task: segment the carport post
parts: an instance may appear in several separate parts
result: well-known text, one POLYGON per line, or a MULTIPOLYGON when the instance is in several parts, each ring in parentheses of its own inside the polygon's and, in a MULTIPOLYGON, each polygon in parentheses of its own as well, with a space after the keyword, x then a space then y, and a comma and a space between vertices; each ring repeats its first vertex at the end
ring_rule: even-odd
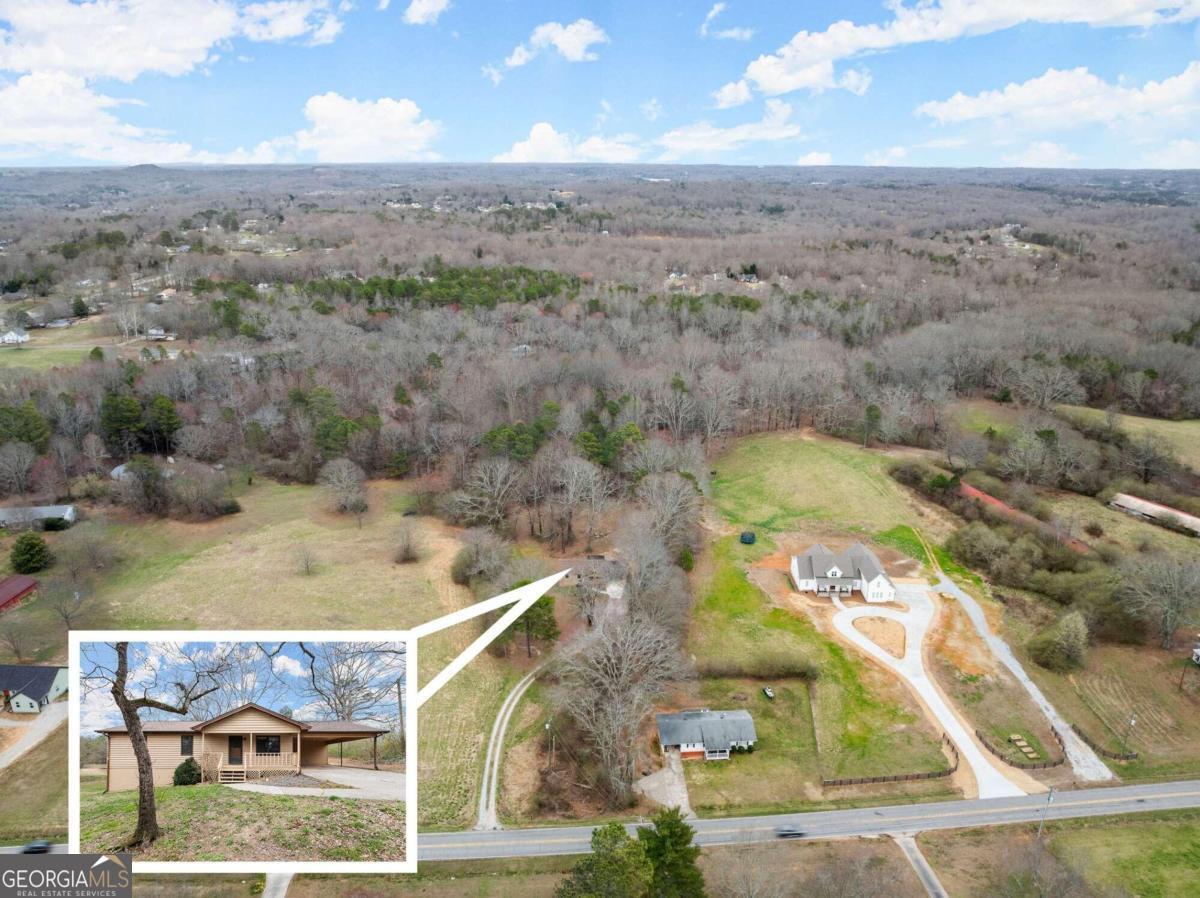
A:
POLYGON ((373 768, 378 771, 377 752, 377 743, 379 734, 375 734, 373 737, 373 768))

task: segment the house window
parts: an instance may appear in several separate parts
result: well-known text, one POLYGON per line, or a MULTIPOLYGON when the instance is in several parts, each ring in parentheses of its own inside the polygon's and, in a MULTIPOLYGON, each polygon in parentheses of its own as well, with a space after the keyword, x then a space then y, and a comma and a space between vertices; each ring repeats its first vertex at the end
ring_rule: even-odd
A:
POLYGON ((255 737, 255 751, 259 754, 276 754, 280 753, 281 740, 279 735, 259 735, 255 737))
POLYGON ((193 756, 193 735, 182 735, 180 745, 180 756, 193 756))

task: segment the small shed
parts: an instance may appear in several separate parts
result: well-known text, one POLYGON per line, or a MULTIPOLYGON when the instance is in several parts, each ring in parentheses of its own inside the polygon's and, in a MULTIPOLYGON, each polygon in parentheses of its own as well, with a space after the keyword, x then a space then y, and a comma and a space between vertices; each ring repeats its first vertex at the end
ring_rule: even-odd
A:
POLYGON ((67 525, 75 523, 77 519, 77 511, 75 505, 52 505, 48 506, 17 506, 0 508, 0 528, 10 529, 15 528, 27 528, 53 520, 61 520, 67 525))

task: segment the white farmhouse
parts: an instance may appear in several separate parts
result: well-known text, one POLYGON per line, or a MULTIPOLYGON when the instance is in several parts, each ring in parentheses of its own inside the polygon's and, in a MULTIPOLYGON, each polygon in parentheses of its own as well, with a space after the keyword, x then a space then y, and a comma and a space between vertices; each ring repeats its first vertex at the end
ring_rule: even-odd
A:
POLYGON ((820 595, 847 595, 857 591, 869 602, 889 602, 895 599, 896 591, 894 585, 884 572, 882 564, 874 553, 859 541, 841 553, 836 553, 821 544, 816 544, 791 559, 791 575, 796 588, 803 592, 814 592, 820 595))
POLYGON ((25 329, 19 328, 11 328, 0 335, 0 343, 7 345, 16 345, 29 342, 29 336, 25 329))

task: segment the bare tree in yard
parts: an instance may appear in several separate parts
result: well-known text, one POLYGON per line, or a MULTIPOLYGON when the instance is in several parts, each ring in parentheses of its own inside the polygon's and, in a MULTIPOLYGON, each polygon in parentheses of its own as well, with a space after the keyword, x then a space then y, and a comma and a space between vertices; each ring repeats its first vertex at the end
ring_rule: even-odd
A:
POLYGON ((69 583, 59 580, 53 580, 43 585, 39 591, 42 601, 62 620, 66 630, 70 631, 88 611, 92 604, 90 591, 81 584, 69 583))
POLYGON ((88 470, 93 473, 98 473, 102 468, 107 457, 107 450, 101 437, 94 433, 89 433, 83 438, 81 451, 88 470))
POLYGON ((1120 594, 1125 607, 1136 615, 1143 617, 1156 629, 1163 649, 1172 649, 1175 634, 1180 627, 1200 621, 1200 562, 1166 555, 1154 555, 1148 557, 1128 559, 1122 567, 1123 581, 1120 594))
POLYGON ((1129 893, 1116 887, 1098 887, 1040 843, 1034 843, 1025 848, 1005 853, 986 886, 988 898, 1129 898, 1129 893))
POLYGON ((400 564, 410 564, 419 560, 421 549, 421 544, 416 527, 407 523, 403 523, 397 533, 396 548, 393 561, 400 564))
POLYGON ((361 528, 361 518, 367 509, 367 497, 364 471, 357 465, 345 457, 329 461, 320 469, 319 480, 327 493, 332 507, 338 512, 357 515, 361 528))
POLYGON ((136 829, 121 847, 148 845, 159 836, 151 758, 140 715, 144 709, 182 716, 187 714, 193 703, 220 688, 218 677, 228 667, 224 653, 183 656, 170 668, 176 679, 169 684, 160 682, 158 668, 139 671, 136 658, 131 672, 129 642, 108 644, 115 657, 115 662, 105 654, 84 649, 82 660, 82 679, 85 691, 108 690, 120 712, 131 743, 138 771, 138 809, 136 829))
POLYGON ((1147 484, 1161 477, 1171 470, 1174 460, 1170 449, 1159 439, 1151 435, 1143 435, 1132 439, 1122 448, 1121 459, 1122 467, 1138 478, 1142 483, 1147 484))
MULTIPOLYGON (((309 698, 317 704, 328 718, 346 720, 377 714, 382 704, 391 707, 396 682, 404 676, 406 654, 404 645, 394 643, 336 642, 313 643, 299 642, 297 645, 304 657, 303 663, 308 672, 305 684, 309 698)), ((269 660, 279 657, 286 643, 281 643, 273 647, 264 645, 258 646, 269 660)))
POLYGON ((32 628, 26 617, 20 612, 11 611, 0 617, 0 640, 3 644, 19 663, 32 656, 35 649, 35 642, 32 628))
POLYGON ((573 456, 569 456, 562 459, 555 472, 555 494, 552 501, 553 536, 558 537, 562 551, 574 540, 574 522, 576 513, 589 495, 594 493, 596 466, 584 459, 573 456))
POLYGON ((706 876, 708 890, 712 898, 794 898, 801 893, 796 890, 796 885, 791 877, 779 875, 779 871, 769 866, 774 848, 756 847, 738 849, 737 855, 729 858, 729 862, 720 864, 710 875, 706 876))
POLYGON ((581 500, 583 508, 585 525, 585 551, 591 552, 595 540, 601 535, 599 529, 602 516, 609 508, 616 489, 616 485, 611 475, 601 467, 591 464, 589 475, 585 480, 581 500))
POLYGON ((575 722, 584 736, 588 748, 603 771, 605 792, 614 807, 628 805, 635 776, 639 744, 638 731, 641 723, 669 682, 681 675, 683 668, 676 641, 661 629, 643 621, 626 620, 617 622, 607 621, 589 631, 577 644, 574 651, 564 653, 557 664, 559 679, 558 704, 575 722))
POLYGON ((311 576, 315 571, 317 560, 316 555, 308 545, 304 544, 300 544, 296 546, 295 553, 297 567, 302 576, 311 576))

